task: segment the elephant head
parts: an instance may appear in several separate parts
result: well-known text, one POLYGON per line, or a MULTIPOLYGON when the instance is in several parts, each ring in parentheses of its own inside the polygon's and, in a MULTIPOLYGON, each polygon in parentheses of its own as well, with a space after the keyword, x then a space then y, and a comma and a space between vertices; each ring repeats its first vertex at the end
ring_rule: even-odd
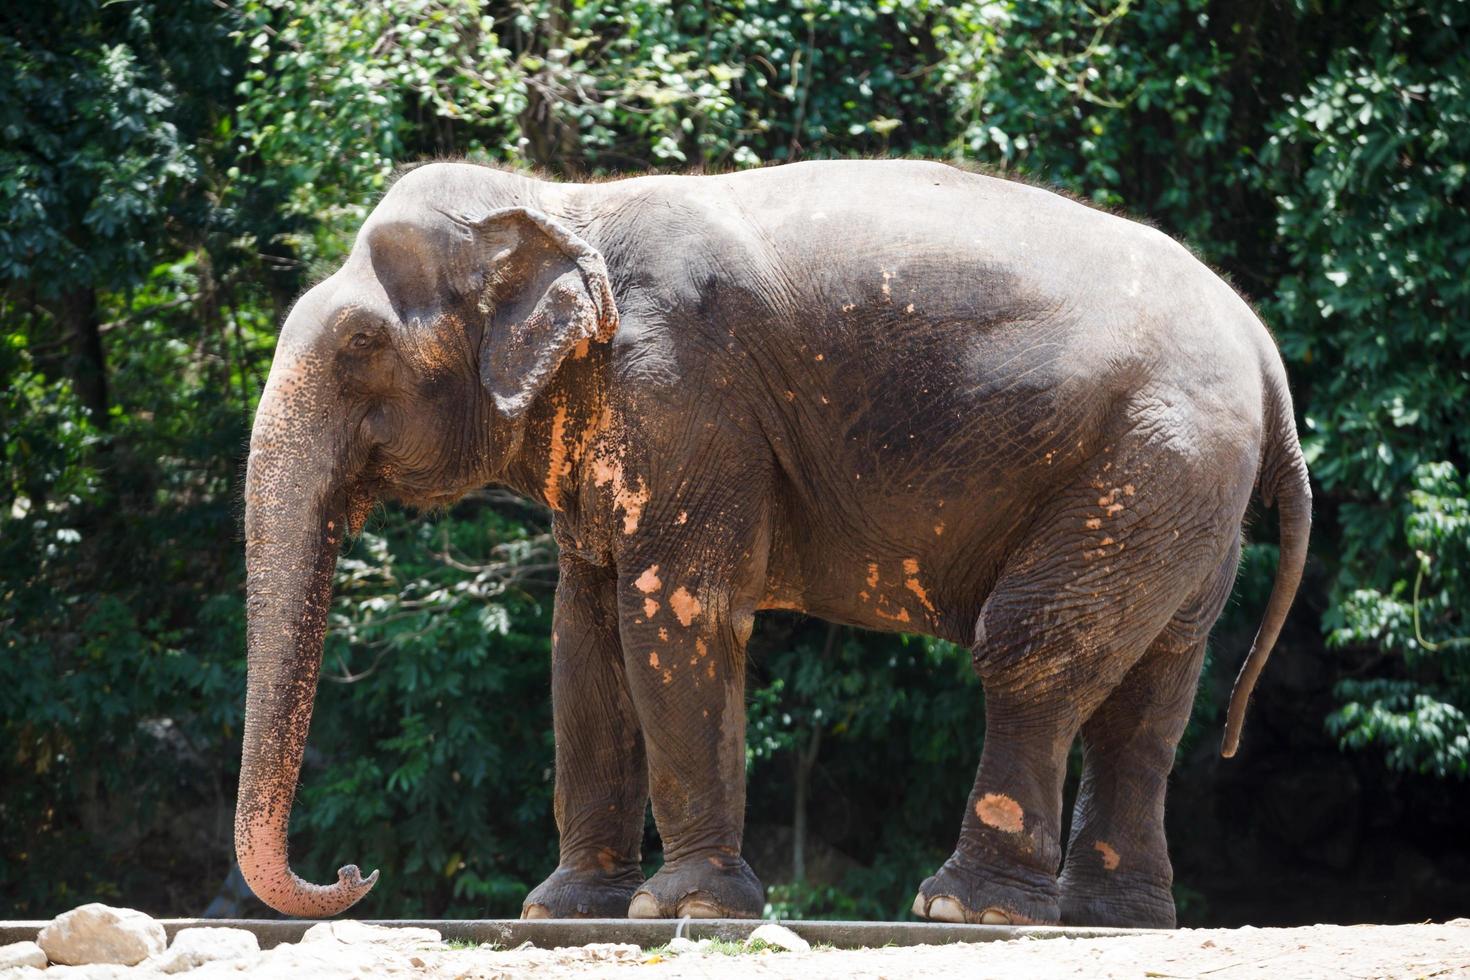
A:
POLYGON ((411 172, 395 185, 367 220, 343 268, 304 294, 287 317, 253 425, 246 484, 248 690, 235 836, 238 861, 245 879, 263 901, 287 915, 317 917, 340 913, 368 892, 378 873, 363 878, 354 864, 342 868, 334 885, 314 886, 291 872, 286 852, 287 829, 312 711, 335 564, 343 534, 355 532, 376 500, 388 497, 419 506, 437 506, 498 478, 519 450, 529 412, 579 345, 610 339, 618 320, 605 263, 596 250, 561 222, 534 207, 530 180, 468 165, 434 164, 411 172))

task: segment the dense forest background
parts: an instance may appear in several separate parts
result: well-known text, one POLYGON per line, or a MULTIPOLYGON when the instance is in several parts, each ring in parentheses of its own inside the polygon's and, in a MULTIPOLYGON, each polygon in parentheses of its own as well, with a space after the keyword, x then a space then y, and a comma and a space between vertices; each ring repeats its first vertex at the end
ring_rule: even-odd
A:
MULTIPOLYGON (((335 265, 397 167, 450 154, 572 178, 621 172, 720 170, 831 156, 922 154, 1042 182, 1148 219, 1185 240, 1257 303, 1286 356, 1317 496, 1313 560, 1286 635, 1264 677, 1239 759, 1218 759, 1221 705, 1264 604, 1276 556, 1273 514, 1260 511, 1233 602, 1218 631, 1171 795, 1169 820, 1182 922, 1215 924, 1418 919, 1470 910, 1470 469, 1470 4, 1459 0, 1206 0, 1064 2, 533 0, 483 4, 465 0, 56 0, 8 5, 0 34, 0 917, 36 918, 97 898, 168 914, 262 910, 231 886, 231 829, 244 683, 240 481, 252 414, 281 320, 296 294, 335 265)), ((345 551, 292 841, 297 871, 322 881, 347 857, 383 869, 383 881, 356 912, 364 916, 514 916, 526 891, 554 867, 547 631, 556 564, 544 513, 490 489, 441 514, 381 510, 345 551)), ((902 918, 918 882, 950 852, 979 751, 984 706, 965 651, 917 638, 873 635, 772 614, 751 641, 748 853, 782 914, 902 918)))

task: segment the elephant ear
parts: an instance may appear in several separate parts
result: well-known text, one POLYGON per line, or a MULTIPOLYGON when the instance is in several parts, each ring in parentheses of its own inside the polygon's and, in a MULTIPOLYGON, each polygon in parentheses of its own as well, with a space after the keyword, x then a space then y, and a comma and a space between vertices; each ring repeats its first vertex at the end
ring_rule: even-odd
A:
POLYGON ((619 322, 606 265, 600 253, 566 226, 540 211, 518 206, 470 215, 435 202, 406 198, 401 204, 375 212, 365 230, 374 271, 401 318, 431 317, 448 303, 462 310, 469 304, 479 309, 478 364, 482 383, 491 395, 498 411, 511 422, 520 420, 564 360, 581 342, 610 340, 619 322))
POLYGON ((549 216, 528 208, 514 206, 467 222, 474 236, 480 267, 485 279, 479 307, 486 317, 479 355, 481 381, 492 396, 498 411, 511 421, 521 418, 565 359, 579 344, 588 341, 607 342, 618 326, 618 315, 604 258, 592 246, 549 216))

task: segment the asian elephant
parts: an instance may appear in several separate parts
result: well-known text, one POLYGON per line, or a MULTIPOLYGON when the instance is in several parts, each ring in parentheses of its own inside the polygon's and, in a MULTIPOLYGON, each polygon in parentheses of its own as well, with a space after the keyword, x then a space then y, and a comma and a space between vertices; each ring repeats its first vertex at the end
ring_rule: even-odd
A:
POLYGON ((288 315, 254 423, 247 476, 248 692, 236 833, 238 863, 257 896, 287 915, 326 916, 345 910, 374 885, 350 865, 327 887, 305 883, 288 867, 286 831, 311 715, 334 565, 341 542, 382 498, 435 507, 494 481, 550 507, 561 558, 551 645, 560 866, 526 898, 523 916, 757 916, 764 891, 741 855, 745 794, 744 648, 757 610, 787 609, 862 627, 932 634, 969 647, 988 702, 983 752, 954 853, 917 891, 915 914, 949 922, 1172 926, 1175 917, 1163 820, 1166 781, 1194 694, 1208 632, 1231 591, 1252 490, 1280 509, 1280 564, 1264 618, 1231 700, 1222 754, 1235 752, 1249 696, 1292 602, 1306 559, 1312 500, 1282 363, 1267 329, 1229 286, 1163 233, 1043 190, 930 162, 832 160, 712 176, 651 176, 572 185, 460 162, 423 165, 400 178, 365 222, 343 267, 304 295, 288 315), (1060 830, 1065 759, 1080 734, 1086 762, 1064 863, 1060 830), (648 800, 666 849, 663 867, 645 881, 639 859, 648 800))

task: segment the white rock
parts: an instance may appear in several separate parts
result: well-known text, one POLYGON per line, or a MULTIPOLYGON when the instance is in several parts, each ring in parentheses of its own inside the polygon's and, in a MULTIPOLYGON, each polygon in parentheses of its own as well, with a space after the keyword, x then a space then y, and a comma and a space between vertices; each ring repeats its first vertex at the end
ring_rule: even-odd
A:
POLYGON ((96 963, 83 965, 63 965, 53 966, 39 975, 44 980, 119 980, 148 974, 121 964, 96 963))
POLYGON ((0 970, 22 967, 30 967, 38 969, 45 969, 48 962, 47 956, 35 942, 23 941, 0 946, 0 970))
POLYGON ((44 970, 27 965, 21 965, 0 970, 0 980, 42 980, 45 976, 44 970))
POLYGON ((370 944, 401 949, 415 950, 427 945, 439 944, 443 940, 438 930, 416 927, 388 927, 368 925, 356 920, 342 920, 318 923, 307 930, 301 940, 301 944, 328 943, 370 944))
POLYGON ((167 942, 163 926, 147 915, 137 910, 111 907, 100 903, 91 903, 61 914, 40 931, 37 942, 51 962, 65 965, 114 964, 132 966, 155 954, 163 951, 167 942))
POLYGON ((809 943, 787 927, 774 923, 765 923, 754 930, 747 939, 745 945, 749 946, 758 941, 764 942, 768 945, 792 952, 808 952, 811 948, 809 943))
POLYGON ((702 951, 699 943, 686 937, 677 937, 669 942, 668 947, 669 952, 674 954, 695 953, 702 951))
POLYGON ((242 977, 279 978, 307 978, 311 980, 360 980, 403 973, 404 952, 387 946, 367 943, 361 945, 324 941, 311 943, 281 943, 252 960, 214 961, 182 975, 181 980, 235 980, 242 977))
POLYGON ((218 927, 197 927, 180 930, 166 951, 151 958, 143 965, 166 974, 180 973, 216 961, 255 960, 260 954, 258 941, 253 934, 243 929, 218 927))

